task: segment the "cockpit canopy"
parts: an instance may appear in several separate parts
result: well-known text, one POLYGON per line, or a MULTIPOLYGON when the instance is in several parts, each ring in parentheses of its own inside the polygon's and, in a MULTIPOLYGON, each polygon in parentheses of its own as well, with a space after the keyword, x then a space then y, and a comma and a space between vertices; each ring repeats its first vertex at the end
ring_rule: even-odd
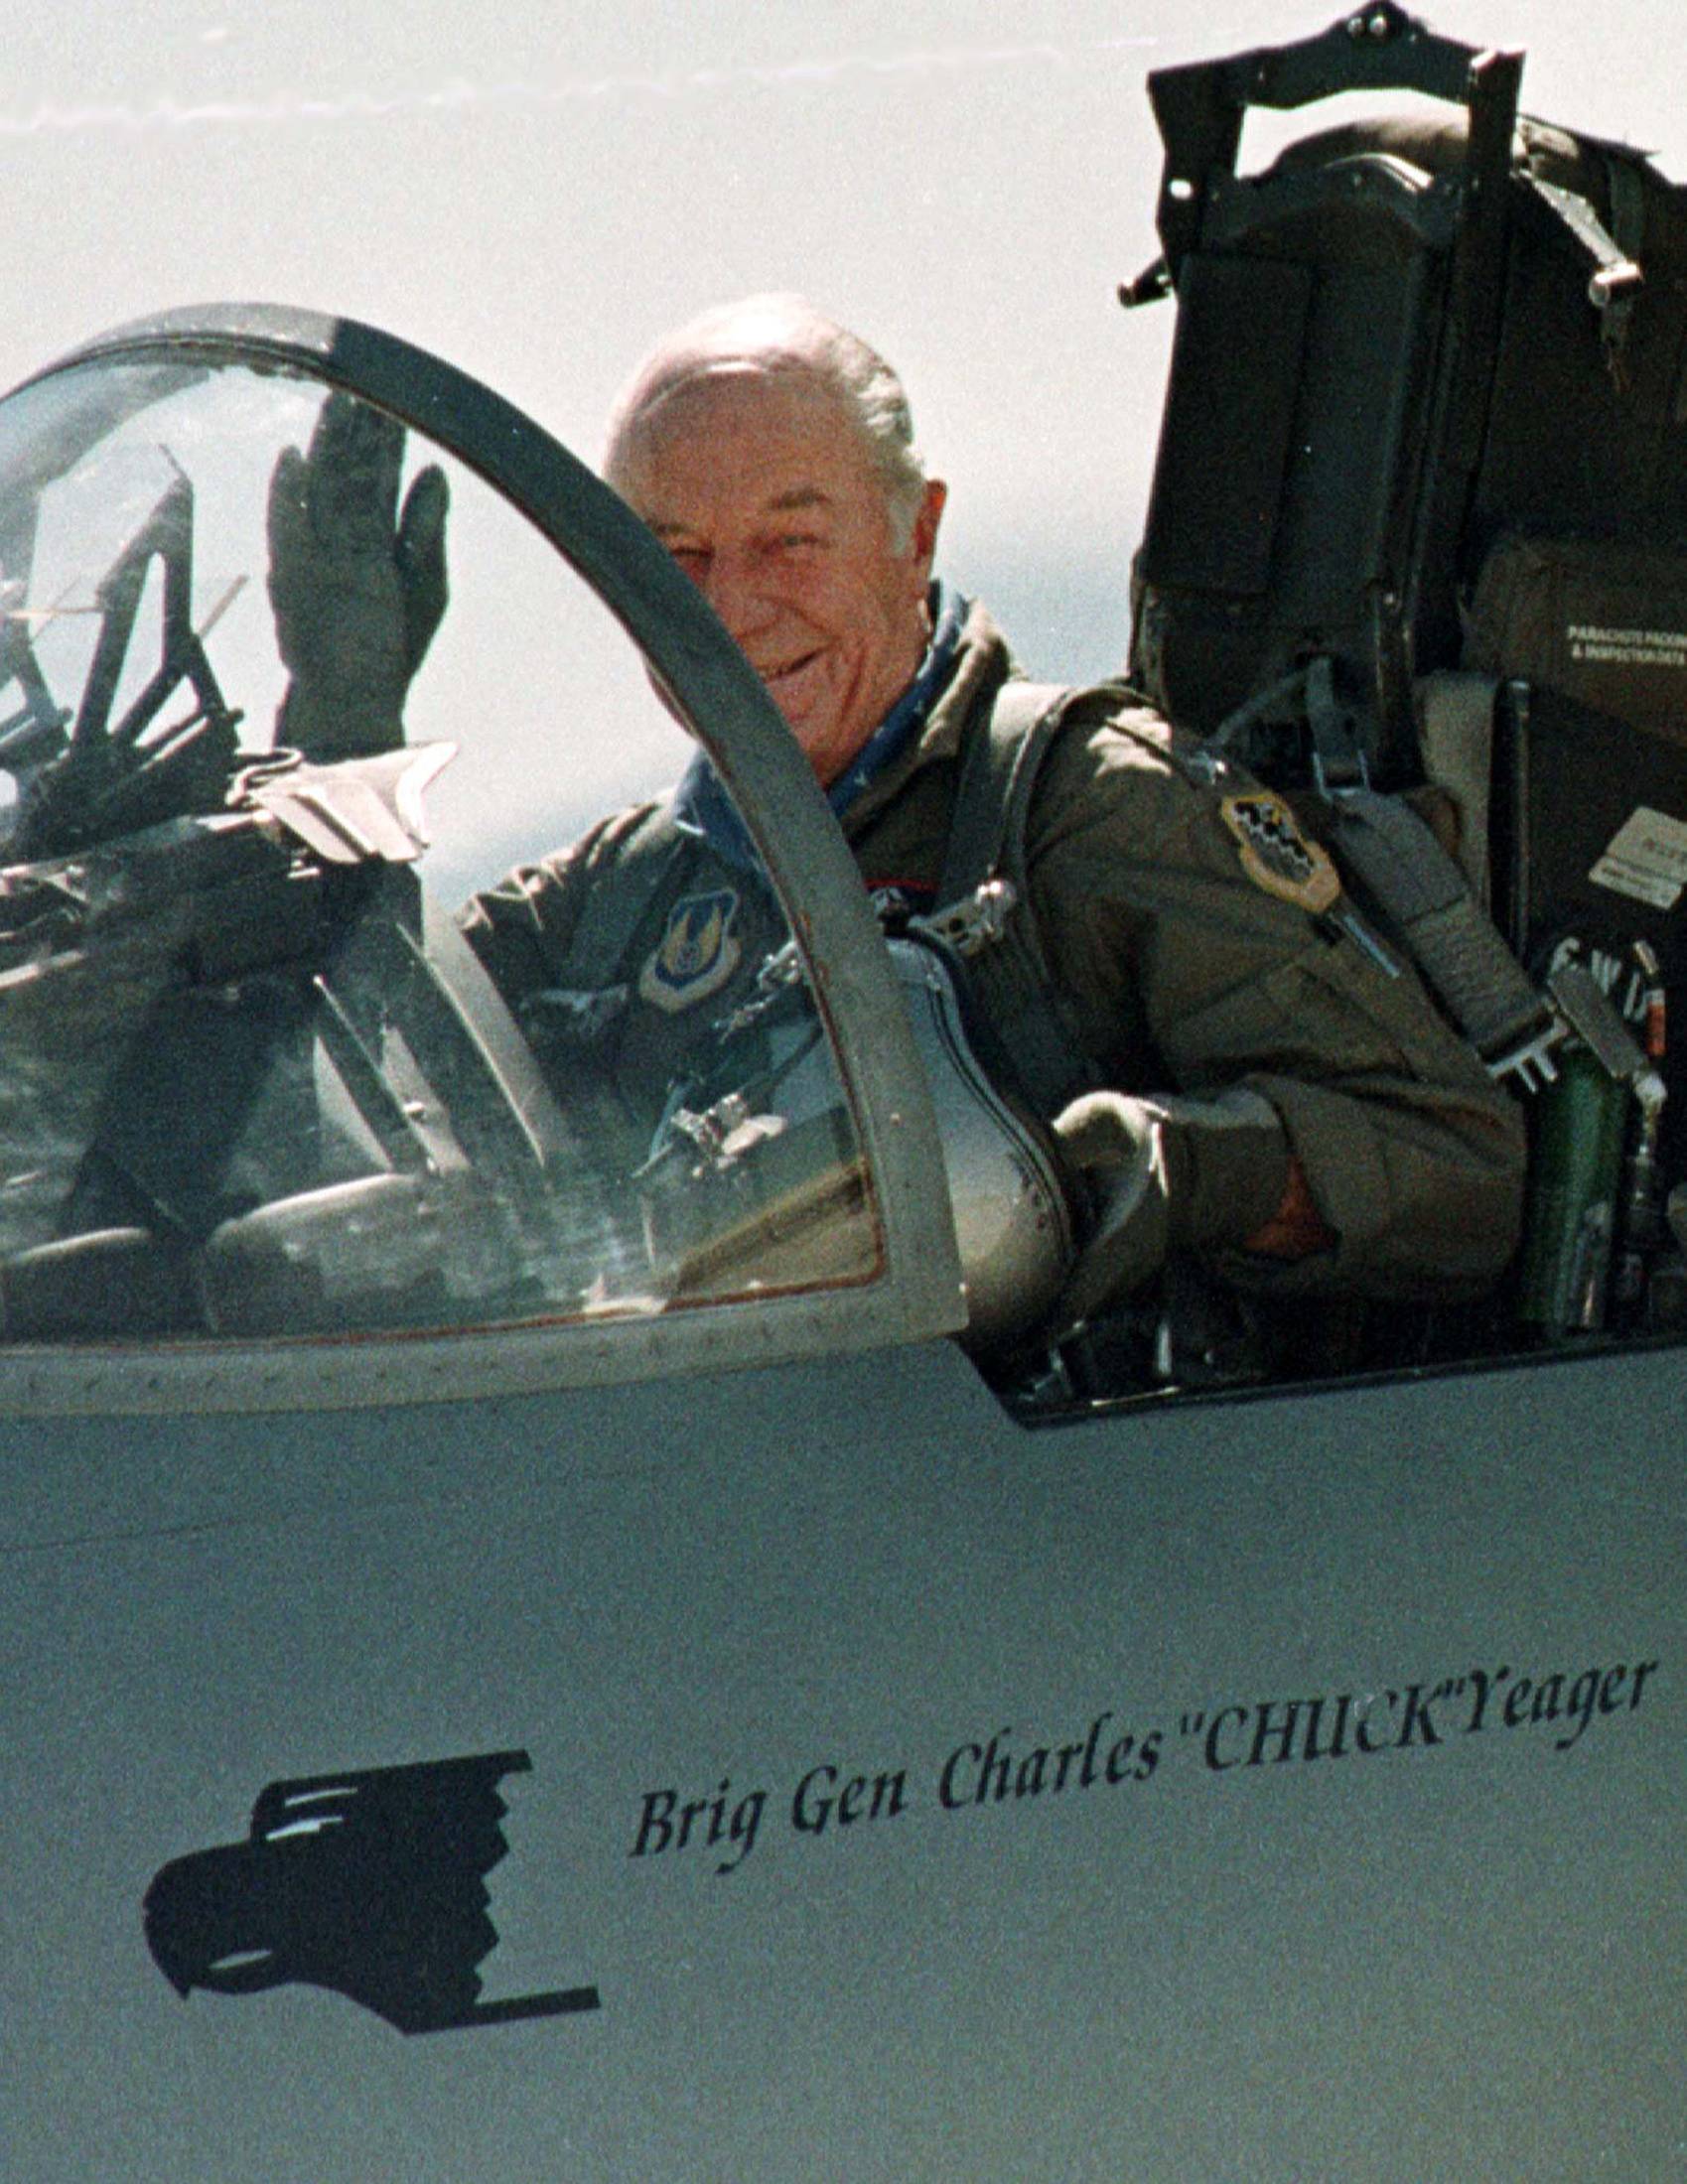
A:
MULTIPOLYGON (((250 311, 180 316, 97 342, 0 402, 0 1330, 10 1343, 186 1344, 569 1325, 602 1329, 734 1300, 856 1300, 894 1291, 904 1151, 874 1144, 872 1078, 904 1072, 898 1130, 929 1128, 889 969, 842 846, 778 718, 692 589, 607 487, 487 390, 382 335, 291 314, 250 311), (578 1030, 605 1000, 581 980, 520 1020, 457 929, 464 899, 704 763, 733 785, 742 877, 669 947, 725 961, 757 935, 748 990, 697 1008, 698 1057, 645 1113, 617 1101, 578 1030), (361 501, 300 483, 324 433, 361 501), (837 937, 820 970, 807 943, 818 901, 837 937), (367 610, 376 587, 392 587, 399 619, 367 610), (721 1080, 720 1043, 730 1028, 735 1083, 721 1080)), ((937 1249, 935 1281, 910 1274, 939 1320, 957 1318, 952 1257, 937 1249)))

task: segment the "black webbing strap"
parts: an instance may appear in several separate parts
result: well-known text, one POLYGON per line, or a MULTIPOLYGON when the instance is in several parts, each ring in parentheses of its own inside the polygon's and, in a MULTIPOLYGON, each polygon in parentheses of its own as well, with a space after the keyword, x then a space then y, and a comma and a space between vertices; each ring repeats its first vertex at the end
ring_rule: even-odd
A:
POLYGON ((1006 874, 1017 886, 1024 867, 1024 843, 1031 796, 1044 754, 1073 693, 1064 686, 1030 682, 1016 677, 1004 682, 995 698, 987 724, 974 728, 965 751, 936 900, 945 906, 967 895, 991 878, 1006 874))
POLYGON ((1322 832, 1344 884, 1357 884, 1361 907, 1376 914, 1406 952, 1447 1015, 1495 1076, 1514 1076, 1522 1089, 1534 1089, 1541 1055, 1558 1035, 1552 1007, 1516 959, 1460 866, 1403 797, 1373 789, 1351 712, 1337 698, 1331 661, 1321 657, 1229 718, 1208 741, 1210 746, 1248 759, 1250 735, 1270 722, 1299 716, 1311 751, 1315 790, 1330 820, 1322 832))
POLYGON ((966 744, 935 907, 927 922, 952 939, 964 958, 969 985, 1019 1072, 1025 1096, 1046 1117, 1099 1078, 1048 967, 1031 909, 1026 869, 1026 840, 1029 812, 1040 768, 1074 700, 1085 692, 1013 678, 1001 685, 987 722, 975 725, 966 744))
POLYGON ((1382 912, 1449 1015, 1494 1074, 1521 1067, 1552 1024, 1550 1009, 1472 890, 1463 872, 1418 814, 1399 797, 1356 785, 1333 791, 1327 800, 1334 824, 1331 843, 1344 877, 1351 876, 1382 912))

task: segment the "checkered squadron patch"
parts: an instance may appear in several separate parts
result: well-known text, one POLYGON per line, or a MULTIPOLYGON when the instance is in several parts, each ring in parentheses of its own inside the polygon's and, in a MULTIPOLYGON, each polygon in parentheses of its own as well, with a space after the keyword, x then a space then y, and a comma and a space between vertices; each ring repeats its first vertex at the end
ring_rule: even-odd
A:
POLYGON ((1329 909, 1340 895, 1340 881, 1330 858, 1321 846, 1305 837, 1288 803, 1272 791, 1257 789, 1223 798, 1220 817, 1238 844, 1241 864, 1248 877, 1264 890, 1317 915, 1329 909))
POLYGON ((643 1000, 668 1013, 681 1011, 721 990, 741 960, 742 948, 734 929, 739 898, 734 889, 725 888, 683 897, 672 906, 659 943, 641 970, 637 988, 643 1000))

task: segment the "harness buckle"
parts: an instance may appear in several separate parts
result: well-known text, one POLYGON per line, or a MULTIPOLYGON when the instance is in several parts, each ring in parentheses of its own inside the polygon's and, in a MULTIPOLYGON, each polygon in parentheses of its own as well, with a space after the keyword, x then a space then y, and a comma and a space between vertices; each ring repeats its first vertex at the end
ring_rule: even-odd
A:
POLYGON ((1019 900, 1019 891, 1009 879, 994 876, 948 906, 925 917, 911 920, 911 924, 949 946, 962 960, 971 958, 1003 939, 1009 919, 1019 900))

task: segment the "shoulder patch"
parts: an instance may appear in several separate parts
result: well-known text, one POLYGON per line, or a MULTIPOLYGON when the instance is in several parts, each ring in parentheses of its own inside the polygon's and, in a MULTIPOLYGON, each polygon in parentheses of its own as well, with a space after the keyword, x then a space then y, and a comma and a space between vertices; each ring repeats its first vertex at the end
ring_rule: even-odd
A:
POLYGON ((661 937, 639 973, 638 988, 641 999, 664 1012, 677 1013, 715 994, 728 982, 742 958, 742 944, 734 928, 739 906, 739 894, 729 887, 680 897, 671 907, 661 937))
POLYGON ((1328 910, 1340 896, 1340 881, 1332 860, 1321 845, 1307 839, 1287 802, 1273 791, 1257 788, 1223 797, 1219 809, 1224 823, 1238 845, 1241 865, 1251 881, 1263 889, 1316 915, 1328 910))

